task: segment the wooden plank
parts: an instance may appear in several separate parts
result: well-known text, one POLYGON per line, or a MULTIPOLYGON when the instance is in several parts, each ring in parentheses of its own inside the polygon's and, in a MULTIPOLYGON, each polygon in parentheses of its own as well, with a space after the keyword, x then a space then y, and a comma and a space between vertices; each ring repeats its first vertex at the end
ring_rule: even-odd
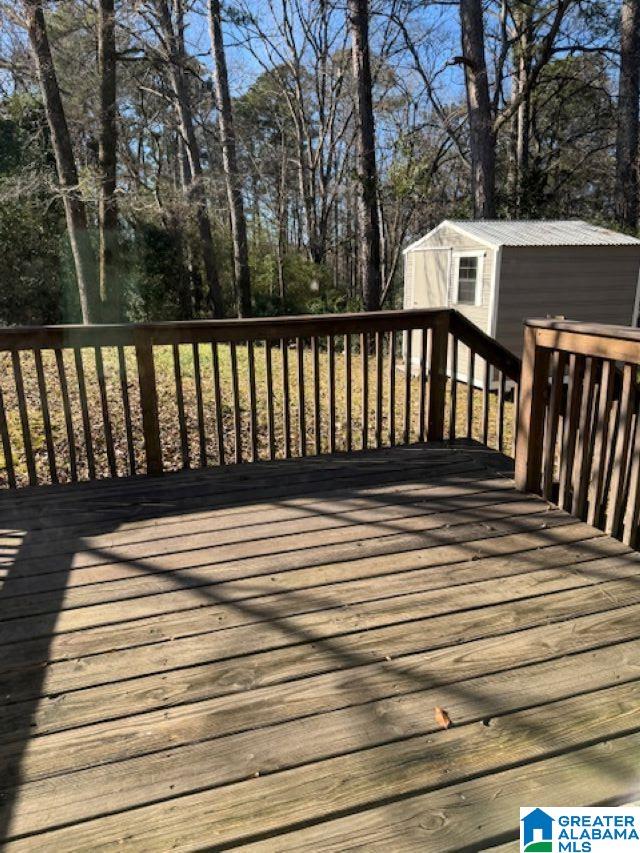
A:
MULTIPOLYGON (((373 804, 456 783, 502 771, 505 753, 511 764, 518 764, 520 773, 533 762, 555 761, 553 744, 562 742, 564 751, 587 752, 591 757, 589 801, 633 796, 637 781, 637 768, 633 753, 640 745, 637 729, 640 722, 639 682, 631 682, 584 696, 572 697, 545 706, 511 713, 494 719, 489 726, 461 726, 438 732, 434 739, 421 735, 280 772, 271 773, 226 787, 206 789, 180 797, 180 808, 168 811, 164 802, 127 811, 126 837, 130 845, 185 847, 196 846, 203 837, 215 838, 217 845, 239 844, 264 835, 365 808, 373 804), (615 756, 614 782, 603 780, 601 755, 608 762, 615 756), (384 772, 371 774, 371 765, 384 768, 384 772), (539 737, 524 737, 522 731, 537 732, 539 737), (424 761, 424 749, 429 744, 430 761, 424 761), (591 745, 612 739, 605 748, 591 745)), ((48 832, 45 837, 47 846, 62 851, 90 847, 98 837, 101 844, 115 844, 122 838, 122 817, 117 814, 48 832)), ((279 755, 265 754, 265 767, 277 767, 285 748, 281 743, 279 755)), ((9 850, 31 849, 29 838, 8 845, 9 850)), ((585 767, 585 756, 581 754, 570 763, 574 778, 576 764, 585 767)), ((326 841, 325 826, 309 830, 326 841)), ((457 823, 452 837, 468 840, 457 823)), ((288 742, 289 750, 305 739, 299 736, 288 742)), ((442 821, 437 821, 439 838, 443 835, 442 821)), ((477 834, 478 813, 473 818, 477 834)))
POLYGON ((272 840, 243 845, 245 852, 252 853, 276 849, 281 853, 288 851, 343 851, 355 837, 365 842, 367 851, 388 851, 396 840, 401 826, 403 851, 448 850, 481 850, 487 853, 516 853, 520 849, 518 816, 520 805, 525 802, 542 802, 553 791, 553 804, 570 808, 577 802, 594 805, 620 803, 633 796, 633 754, 640 745, 640 738, 636 732, 619 739, 602 741, 508 770, 488 773, 477 779, 393 802, 276 837, 272 840), (510 835, 513 841, 495 846, 493 842, 510 835), (615 768, 613 773, 603 773, 603 766, 615 768), (437 821, 425 820, 425 815, 437 815, 437 821))
POLYGON ((348 334, 344 336, 344 370, 345 402, 345 450, 350 453, 353 448, 352 409, 352 373, 351 350, 351 338, 348 334))
POLYGON ((603 361, 601 368, 601 376, 597 403, 593 457, 588 493, 588 503, 587 520, 589 524, 600 527, 602 516, 602 500, 606 459, 606 449, 608 441, 608 429, 615 374, 615 364, 610 361, 603 361))
POLYGON ((483 379, 482 410, 482 443, 488 447, 489 423, 490 401, 490 364, 486 361, 484 362, 483 379))
MULTIPOLYGON (((160 437, 157 390, 153 347, 148 339, 142 338, 136 341, 136 350, 142 419, 144 437, 147 474, 154 476, 160 475, 163 470, 162 451, 160 437)), ((76 350, 76 365, 81 364, 81 354, 76 350)), ((85 441, 87 437, 87 427, 85 423, 85 441)), ((79 384, 83 387, 84 379, 81 384, 79 374, 79 384)))
POLYGON ((250 461, 254 462, 259 459, 258 447, 257 400, 256 395, 255 361, 254 346, 254 342, 250 340, 247 344, 248 376, 249 412, 250 436, 250 442, 251 450, 250 461))
MULTIPOLYGON (((224 466, 226 461, 225 456, 224 435, 221 388, 218 345, 211 342, 213 392, 218 458, 218 465, 224 466)), ((270 354, 270 350, 268 346, 266 350, 268 362, 267 369, 267 375, 269 378, 270 354)), ((271 399, 269 383, 268 385, 268 399, 271 399)), ((271 430, 270 435, 274 432, 271 430)))
POLYGON ((16 350, 11 353, 14 380, 17 398, 21 427, 26 466, 30 485, 35 485, 38 483, 29 420, 20 355, 16 350))
POLYGON ((202 390, 202 381, 200 357, 199 344, 195 342, 192 346, 192 351, 194 370, 194 380, 196 400, 196 408, 199 444, 199 459, 200 467, 207 467, 207 448, 205 424, 203 395, 202 390))
POLYGON ((640 424, 638 420, 638 405, 636 402, 636 419, 633 446, 630 452, 631 458, 627 502, 627 507, 624 518, 624 524, 622 540, 626 544, 636 548, 638 530, 640 523, 640 424))
POLYGON ((175 344, 172 347, 175 386, 176 390, 176 399, 181 449, 182 467, 186 469, 190 468, 190 455, 189 440, 185 412, 183 386, 179 345, 175 344))
POLYGON ((395 428, 396 383, 396 354, 397 342, 396 331, 390 332, 389 349, 389 375, 388 379, 389 391, 389 442, 392 447, 395 446, 396 441, 395 428))
POLYGON ((8 427, 4 397, 1 385, 0 388, 0 436, 2 441, 5 469, 7 473, 7 481, 10 488, 15 489, 17 485, 10 437, 8 427))
POLYGON ((557 452, 557 441, 559 424, 564 392, 564 377, 567 358, 564 353, 554 352, 551 357, 551 385, 546 413, 543 444, 542 485, 542 494, 545 499, 551 500, 554 495, 555 476, 557 452))
MULTIPOLYGON (((397 725, 395 715, 384 714, 390 705, 401 709, 409 734, 428 730, 434 719, 423 710, 436 704, 448 708, 456 724, 482 719, 507 710, 515 710, 632 679, 633 656, 638 651, 638 639, 607 647, 589 646, 584 635, 581 644, 561 636, 552 648, 535 651, 532 645, 542 629, 533 629, 511 639, 516 648, 502 649, 490 675, 483 675, 478 652, 491 650, 491 641, 481 640, 472 644, 469 657, 457 655, 455 649, 415 654, 406 659, 405 678, 396 666, 366 665, 354 671, 351 680, 331 673, 170 709, 40 736, 29 743, 21 767, 21 784, 50 776, 164 750, 168 742, 174 748, 207 740, 211 751, 217 738, 236 736, 235 754, 251 754, 253 750, 241 747, 240 733, 254 730, 257 708, 260 712, 261 726, 277 726, 314 715, 330 715, 360 719, 363 712, 378 710, 371 731, 360 725, 361 736, 383 741, 388 727, 397 725), (433 686, 429 664, 438 663, 438 684, 433 686), (570 658, 560 656, 565 647, 574 653, 570 658), (515 671, 510 667, 521 667, 523 657, 527 666, 515 671), (415 694, 415 685, 425 685, 415 694)), ((11 743, 0 747, 0 767, 4 770, 12 757, 11 743)), ((333 738, 313 744, 306 738, 310 750, 328 749, 333 738)), ((602 644, 607 632, 601 619, 597 643, 602 644)))
POLYGON ((333 336, 328 336, 327 341, 327 386, 328 408, 328 448, 330 453, 334 453, 336 449, 336 399, 335 376, 335 344, 333 336))
POLYGON ((575 461, 575 454, 579 425, 579 419, 583 389, 583 382, 585 370, 585 358, 570 354, 569 359, 567 394, 567 407, 564 419, 560 455, 560 471, 558 504, 565 509, 570 510, 572 499, 572 486, 575 461))
POLYGON ((610 535, 618 536, 625 508, 624 498, 625 484, 625 472, 628 465, 628 458, 634 402, 633 398, 636 382, 635 375, 637 371, 637 365, 625 364, 623 368, 623 378, 620 402, 619 426, 616 437, 608 504, 605 525, 605 531, 610 535))
POLYGON ((237 346, 236 342, 229 343, 230 355, 231 378, 232 392, 233 421, 234 435, 234 460, 237 465, 243 461, 242 431, 239 391, 239 383, 237 353, 237 346))
POLYGON ((284 456, 287 460, 291 455, 290 416, 290 396, 289 379, 288 356, 288 341, 282 338, 281 343, 281 358, 282 362, 281 369, 283 398, 283 426, 284 456))
POLYGON ((450 336, 451 350, 451 362, 450 399, 449 424, 449 441, 456 441, 457 429, 456 419, 457 417, 457 391, 458 382, 457 378, 458 372, 458 341, 454 334, 450 336))
POLYGON ((368 352, 369 342, 367 333, 363 332, 360 336, 361 376, 361 393, 362 397, 361 410, 361 445, 362 449, 368 449, 368 438, 369 405, 368 400, 369 379, 368 362, 368 352))
POLYGON ((133 434, 133 430, 128 382, 128 377, 125 354, 123 347, 119 346, 117 349, 118 357, 118 367, 123 408, 123 414, 127 446, 128 462, 128 471, 131 476, 135 475, 136 471, 136 457, 133 434))
POLYGON ((35 350, 34 355, 42 416, 43 420, 43 426, 50 478, 52 483, 58 483, 58 478, 51 422, 48 399, 48 395, 41 351, 35 350))
MULTIPOLYGON (((639 695, 630 655, 640 647, 637 642, 624 649, 625 660, 612 671, 610 650, 596 652, 586 679, 580 672, 580 663, 586 666, 586 656, 559 665, 554 676, 550 664, 535 666, 528 670, 526 681, 520 673, 511 673, 511 684, 502 673, 464 683, 464 690, 433 688, 406 695, 401 703, 377 699, 355 711, 351 708, 290 721, 271 727, 268 733, 263 730, 243 732, 224 737, 172 748, 170 764, 164 751, 142 757, 133 756, 113 766, 88 768, 59 779, 54 789, 47 781, 21 783, 20 798, 13 814, 12 833, 16 835, 38 832, 63 824, 92 818, 102 813, 101 802, 108 798, 111 812, 127 809, 159 800, 168 785, 174 797, 198 790, 240 782, 250 778, 255 766, 263 773, 267 768, 276 767, 284 754, 289 766, 299 767, 349 752, 380 747, 381 743, 440 733, 433 716, 424 715, 424 707, 445 706, 459 727, 540 706, 544 715, 550 702, 557 702, 561 710, 576 709, 576 694, 604 690, 612 707, 619 701, 628 709, 630 697, 639 695), (401 721, 389 720, 388 714, 399 703, 402 709, 401 721), (361 717, 363 712, 371 716, 372 724, 363 727, 361 717), (217 761, 211 761, 212 750, 217 761)), ((595 697, 601 708, 600 697, 595 697)))
POLYGON ((69 457, 70 475, 72 482, 77 482, 78 478, 76 445, 75 442, 75 435, 71 410, 68 385, 62 349, 56 349, 54 352, 62 400, 69 457))

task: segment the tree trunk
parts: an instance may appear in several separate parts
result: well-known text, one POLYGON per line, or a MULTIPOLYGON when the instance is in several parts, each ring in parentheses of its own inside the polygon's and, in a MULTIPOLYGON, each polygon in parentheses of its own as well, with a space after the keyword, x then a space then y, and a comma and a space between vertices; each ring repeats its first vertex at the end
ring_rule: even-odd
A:
POLYGON ((348 5, 350 33, 351 31, 353 73, 357 90, 358 150, 359 214, 361 247, 360 245, 363 304, 365 310, 379 310, 382 287, 380 233, 377 193, 377 176, 375 142, 375 130, 372 99, 372 86, 368 34, 369 15, 368 0, 349 0, 348 5))
POLYGON ((122 304, 121 283, 117 268, 118 242, 118 212, 116 196, 117 140, 116 69, 115 18, 114 0, 100 0, 98 10, 98 53, 100 108, 99 161, 100 185, 99 208, 99 269, 100 291, 104 314, 110 321, 122 321, 122 304))
POLYGON ((496 217, 495 194, 495 135, 493 130, 489 86, 484 47, 484 30, 482 0, 460 0, 460 10, 463 60, 464 64, 470 131, 470 140, 472 171, 472 193, 474 217, 478 219, 496 217))
POLYGON ((615 209, 616 219, 621 226, 636 231, 638 224, 638 139, 640 59, 640 0, 623 0, 620 29, 620 47, 621 63, 619 81, 618 127, 617 126, 615 209))
POLYGON ((42 95, 52 140, 58 178, 63 199, 68 233, 75 267, 82 318, 85 324, 99 322, 100 315, 99 293, 94 258, 90 242, 86 209, 79 187, 78 174, 70 136, 51 53, 41 0, 24 0, 29 38, 35 58, 42 95))
POLYGON ((219 117, 224 171, 230 214, 233 254, 234 273, 237 295, 239 316, 245 317, 252 316, 251 287, 247 240, 247 232, 242 193, 242 183, 238 171, 235 134, 221 22, 221 10, 219 0, 210 0, 209 9, 210 36, 213 58, 216 101, 219 117))
POLYGON ((184 141, 189 165, 190 181, 188 188, 188 198, 194 204, 199 237, 200 241, 210 309, 214 317, 223 317, 222 294, 217 272, 217 264, 204 186, 200 150, 195 131, 189 95, 184 73, 184 47, 183 26, 181 18, 181 0, 177 0, 179 16, 177 37, 166 0, 155 0, 163 35, 167 46, 171 82, 174 92, 176 112, 181 135, 184 141))

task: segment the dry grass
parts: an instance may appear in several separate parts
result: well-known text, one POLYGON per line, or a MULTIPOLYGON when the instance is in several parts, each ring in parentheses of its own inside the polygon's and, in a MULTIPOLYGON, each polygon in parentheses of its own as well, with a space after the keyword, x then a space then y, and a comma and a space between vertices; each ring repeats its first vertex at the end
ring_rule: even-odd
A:
MULTIPOLYGON (((163 459, 166 470, 183 468, 172 348, 157 347, 155 354, 163 459)), ((103 355, 109 415, 114 443, 117 472, 121 476, 130 473, 121 386, 116 349, 103 348, 103 355)), ((58 476, 63 483, 71 478, 70 460, 60 385, 53 352, 43 352, 43 358, 58 476)), ((30 432, 39 482, 50 482, 42 410, 33 354, 21 353, 30 432)), ((84 350, 83 361, 97 477, 109 476, 102 408, 93 350, 84 350)), ((0 372, 17 479, 21 485, 27 482, 22 426, 10 358, 4 353, 0 357, 0 372)), ((198 466, 200 459, 193 349, 182 345, 180 353, 190 464, 198 466)), ((218 463, 215 429, 211 348, 202 344, 199 348, 205 423, 207 465, 218 463)), ((72 352, 64 351, 64 364, 68 383, 80 480, 89 476, 76 369, 72 352)), ((219 351, 225 450, 226 461, 233 461, 235 453, 230 347, 220 344, 219 351)), ((265 345, 255 345, 257 439, 259 458, 268 458, 268 447, 265 345)), ((126 348, 125 353, 137 470, 144 471, 144 452, 136 362, 133 350, 126 348)), ((347 420, 345 406, 345 358, 343 349, 335 350, 336 450, 347 450, 347 420)), ((247 346, 237 346, 243 460, 250 458, 249 384, 247 346)), ((275 438, 278 459, 284 455, 282 355, 278 349, 272 349, 275 438)), ((352 352, 352 439, 354 449, 362 448, 362 370, 359 352, 352 352)), ((292 455, 299 455, 298 382, 297 352, 293 348, 288 351, 292 455)), ((311 350, 304 350, 304 385, 307 452, 313 453, 315 435, 313 404, 313 367, 311 350)), ((328 423, 328 354, 322 349, 319 355, 322 453, 329 450, 328 423)), ((396 369, 395 418, 396 443, 403 441, 405 417, 405 375, 401 365, 396 369)), ((368 447, 376 445, 376 379, 375 358, 369 357, 368 447)), ((414 376, 410 383, 410 405, 409 442, 419 441, 420 380, 414 376)), ((389 445, 389 366, 387 354, 383 360, 381 445, 389 445)), ((467 436, 467 385, 458 384, 456 423, 457 437, 467 436)), ((489 446, 497 447, 497 396, 491 393, 489 416, 489 446)), ((473 439, 482 440, 482 391, 475 390, 473 439)), ((513 431, 513 404, 507 400, 505 407, 505 449, 510 451, 513 431)), ((6 483, 5 459, 0 455, 0 481, 6 483)), ((450 387, 447 388, 446 428, 449 424, 450 387)))

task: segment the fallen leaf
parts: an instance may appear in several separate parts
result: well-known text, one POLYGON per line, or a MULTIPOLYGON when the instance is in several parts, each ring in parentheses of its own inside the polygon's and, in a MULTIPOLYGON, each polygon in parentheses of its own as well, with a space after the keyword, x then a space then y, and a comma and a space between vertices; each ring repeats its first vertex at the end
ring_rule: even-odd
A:
POLYGON ((443 729, 448 729, 453 724, 446 710, 438 706, 436 706, 434 710, 434 715, 436 723, 443 729))

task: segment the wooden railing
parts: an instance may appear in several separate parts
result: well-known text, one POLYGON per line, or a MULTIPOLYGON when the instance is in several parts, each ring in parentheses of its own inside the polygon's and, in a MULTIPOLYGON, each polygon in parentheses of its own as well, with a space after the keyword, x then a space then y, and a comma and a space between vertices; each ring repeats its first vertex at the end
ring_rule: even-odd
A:
POLYGON ((177 323, 20 328, 0 329, 0 436, 4 460, 3 481, 10 487, 145 473, 155 475, 171 469, 329 453, 443 439, 472 438, 508 452, 515 432, 513 399, 519 381, 520 361, 453 310, 427 310, 177 323), (462 360, 468 377, 459 378, 462 360))
POLYGON ((582 519, 633 546, 637 546, 640 521, 640 438, 638 376, 640 361, 640 329, 548 320, 526 322, 516 465, 516 485, 522 490, 536 492, 582 519))

